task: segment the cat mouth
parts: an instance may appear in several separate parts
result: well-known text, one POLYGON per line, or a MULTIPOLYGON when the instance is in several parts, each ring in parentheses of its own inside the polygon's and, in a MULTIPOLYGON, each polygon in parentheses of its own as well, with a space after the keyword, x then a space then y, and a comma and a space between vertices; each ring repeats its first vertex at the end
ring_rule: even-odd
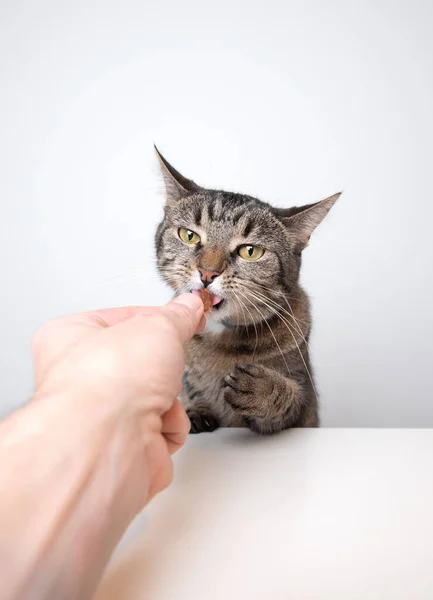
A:
POLYGON ((224 305, 225 301, 224 299, 217 297, 214 298, 218 298, 218 301, 213 304, 213 309, 218 310, 220 310, 223 305, 224 305))
MULTIPOLYGON (((209 293, 212 299, 212 310, 220 310, 225 301, 226 300, 217 295, 213 294, 210 291, 209 293)), ((195 290, 195 289, 190 292, 196 295, 200 296, 200 294, 201 290, 195 290)))

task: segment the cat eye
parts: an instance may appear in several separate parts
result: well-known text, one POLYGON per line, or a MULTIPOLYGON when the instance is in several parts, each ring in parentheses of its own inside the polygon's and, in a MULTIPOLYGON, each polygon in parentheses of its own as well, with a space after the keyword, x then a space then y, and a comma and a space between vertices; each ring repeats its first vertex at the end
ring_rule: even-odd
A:
POLYGON ((179 238, 184 242, 189 245, 197 245, 201 240, 200 236, 196 233, 186 228, 180 228, 178 231, 179 238))
POLYGON ((264 249, 258 246, 248 245, 243 245, 238 248, 238 252, 239 256, 245 260, 250 261, 256 261, 262 257, 264 253, 264 249))

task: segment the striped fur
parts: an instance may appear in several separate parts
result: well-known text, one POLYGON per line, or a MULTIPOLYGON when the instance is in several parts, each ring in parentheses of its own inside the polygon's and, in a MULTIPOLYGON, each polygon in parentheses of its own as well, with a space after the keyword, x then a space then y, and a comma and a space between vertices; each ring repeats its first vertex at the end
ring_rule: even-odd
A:
POLYGON ((302 253, 314 229, 323 219, 338 198, 338 194, 316 204, 298 208, 278 209, 250 196, 222 191, 205 189, 181 175, 158 152, 167 192, 164 218, 158 228, 155 240, 158 266, 163 278, 178 294, 203 287, 197 267, 220 273, 209 286, 208 290, 224 299, 221 305, 213 310, 206 330, 186 344, 186 368, 181 399, 191 419, 191 432, 211 431, 219 427, 247 427, 262 434, 274 433, 290 427, 315 427, 319 425, 318 403, 309 356, 308 345, 311 323, 309 300, 299 283, 302 253), (265 250, 263 256, 255 262, 243 260, 237 250, 243 244, 257 245, 265 250), (192 247, 180 241, 179 228, 188 228, 200 236, 200 243, 192 247))

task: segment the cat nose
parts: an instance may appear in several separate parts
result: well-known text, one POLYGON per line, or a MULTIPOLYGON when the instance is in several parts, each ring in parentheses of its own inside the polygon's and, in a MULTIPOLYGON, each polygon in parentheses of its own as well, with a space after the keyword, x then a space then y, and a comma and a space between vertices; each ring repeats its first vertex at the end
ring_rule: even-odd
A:
POLYGON ((215 278, 221 274, 221 272, 213 270, 210 270, 199 267, 197 267, 198 270, 200 274, 201 280, 203 282, 205 287, 207 287, 215 278))

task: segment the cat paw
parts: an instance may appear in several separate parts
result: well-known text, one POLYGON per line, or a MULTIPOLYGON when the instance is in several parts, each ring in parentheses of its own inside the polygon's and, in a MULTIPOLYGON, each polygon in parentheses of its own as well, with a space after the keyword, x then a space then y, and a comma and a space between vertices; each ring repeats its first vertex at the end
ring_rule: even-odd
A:
POLYGON ((273 383, 268 374, 268 370, 260 365, 247 364, 235 367, 231 373, 224 378, 224 399, 234 410, 246 418, 253 416, 260 418, 265 418, 268 410, 269 397, 273 390, 273 383))
POLYGON ((217 419, 210 412, 204 411, 191 410, 187 410, 187 414, 189 418, 191 425, 189 433, 195 434, 205 432, 211 432, 215 430, 219 427, 219 423, 217 419))

